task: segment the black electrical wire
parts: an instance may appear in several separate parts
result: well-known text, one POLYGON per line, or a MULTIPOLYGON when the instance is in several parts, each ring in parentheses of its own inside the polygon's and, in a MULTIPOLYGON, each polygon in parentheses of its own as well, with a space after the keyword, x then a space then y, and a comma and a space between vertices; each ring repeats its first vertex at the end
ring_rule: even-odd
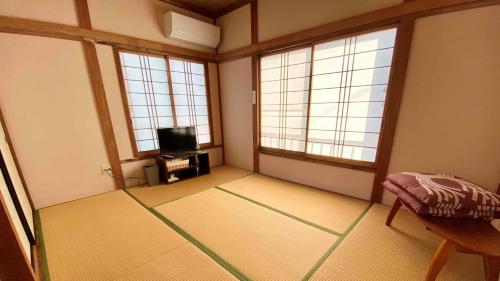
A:
POLYGON ((112 175, 112 171, 110 172, 111 171, 107 169, 104 171, 108 174, 107 175, 114 179, 120 180, 121 181, 125 183, 129 180, 137 179, 137 186, 141 186, 140 183, 140 178, 138 177, 123 177, 123 178, 116 176, 113 173, 112 175))

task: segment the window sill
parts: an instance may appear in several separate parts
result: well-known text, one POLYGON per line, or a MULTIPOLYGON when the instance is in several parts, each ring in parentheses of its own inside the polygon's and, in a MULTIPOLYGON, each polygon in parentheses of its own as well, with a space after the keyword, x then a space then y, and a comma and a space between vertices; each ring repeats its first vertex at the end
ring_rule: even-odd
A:
POLYGON ((320 164, 340 167, 344 168, 357 170, 369 172, 375 172, 376 168, 375 163, 371 162, 353 160, 328 157, 316 155, 307 154, 302 152, 296 152, 278 149, 269 148, 263 147, 259 147, 259 153, 274 156, 292 159, 302 161, 316 163, 320 164))

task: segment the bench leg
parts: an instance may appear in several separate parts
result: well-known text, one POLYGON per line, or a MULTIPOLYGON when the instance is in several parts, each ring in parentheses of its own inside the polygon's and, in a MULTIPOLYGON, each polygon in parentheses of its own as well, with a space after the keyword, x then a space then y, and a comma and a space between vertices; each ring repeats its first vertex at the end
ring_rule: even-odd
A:
POLYGON ((456 245, 452 242, 448 240, 444 239, 439 246, 434 255, 432 259, 429 267, 426 274, 425 281, 434 281, 445 264, 450 256, 456 251, 456 245))
POLYGON ((500 272, 500 257, 488 256, 484 256, 484 260, 486 272, 486 280, 489 281, 495 281, 499 280, 500 272))
POLYGON ((396 198, 390 211, 387 217, 385 225, 390 226, 396 214, 402 205, 401 200, 400 202, 399 198, 396 198))

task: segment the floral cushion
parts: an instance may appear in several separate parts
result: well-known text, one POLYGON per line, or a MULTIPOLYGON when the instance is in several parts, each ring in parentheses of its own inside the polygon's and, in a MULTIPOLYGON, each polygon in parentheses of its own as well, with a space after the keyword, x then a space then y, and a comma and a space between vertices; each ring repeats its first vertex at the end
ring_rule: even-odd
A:
POLYGON ((407 172, 393 174, 388 176, 388 182, 400 188, 401 190, 396 189, 393 185, 383 184, 386 188, 397 195, 419 214, 428 215, 453 217, 494 218, 500 217, 500 195, 494 193, 458 177, 446 175, 407 172))

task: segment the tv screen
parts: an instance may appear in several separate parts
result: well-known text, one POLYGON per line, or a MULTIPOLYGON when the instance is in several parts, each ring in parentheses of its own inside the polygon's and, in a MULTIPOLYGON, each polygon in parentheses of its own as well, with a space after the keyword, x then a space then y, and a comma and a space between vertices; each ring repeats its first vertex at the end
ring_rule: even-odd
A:
POLYGON ((188 150, 195 150, 197 145, 196 136, 194 127, 180 127, 176 128, 163 128, 157 129, 159 144, 161 153, 176 152, 180 152, 188 150))

